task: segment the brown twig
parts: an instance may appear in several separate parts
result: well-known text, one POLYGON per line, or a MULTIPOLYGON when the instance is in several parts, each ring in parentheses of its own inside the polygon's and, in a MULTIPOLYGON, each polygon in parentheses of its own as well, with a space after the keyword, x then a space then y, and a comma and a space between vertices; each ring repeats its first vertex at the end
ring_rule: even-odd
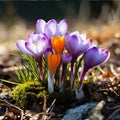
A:
POLYGON ((23 120, 23 114, 24 114, 23 110, 16 106, 10 103, 5 100, 1 100, 0 98, 0 101, 6 103, 6 104, 15 108, 20 111, 21 111, 21 119, 19 120, 23 120))
POLYGON ((45 113, 47 109, 46 102, 47 104, 47 99, 45 95, 44 94, 44 99, 43 106, 43 110, 45 113))
MULTIPOLYGON (((54 107, 56 99, 54 99, 52 103, 48 109, 46 110, 46 114, 42 116, 42 119, 40 120, 44 120, 48 119, 48 116, 47 115, 51 113, 52 113, 52 111, 54 107)), ((52 116, 49 116, 49 120, 51 117, 52 116)))
POLYGON ((118 76, 118 73, 115 71, 113 67, 114 67, 113 64, 110 64, 110 69, 112 73, 114 76, 118 76))

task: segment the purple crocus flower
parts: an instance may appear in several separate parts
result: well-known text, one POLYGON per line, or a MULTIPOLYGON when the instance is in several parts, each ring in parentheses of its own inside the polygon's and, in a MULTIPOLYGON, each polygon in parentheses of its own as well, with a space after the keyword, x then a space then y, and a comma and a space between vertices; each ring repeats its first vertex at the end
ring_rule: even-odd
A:
POLYGON ((83 71, 82 71, 79 83, 79 90, 82 85, 82 81, 84 80, 84 77, 86 73, 89 69, 93 67, 104 63, 108 60, 110 56, 110 52, 106 50, 105 50, 102 48, 98 49, 97 47, 93 47, 91 48, 85 53, 84 58, 84 64, 83 71))
POLYGON ((27 42, 27 41, 31 42, 37 38, 38 36, 39 35, 35 33, 31 33, 33 34, 29 34, 27 37, 27 40, 26 41, 24 40, 18 40, 16 43, 17 48, 22 52, 26 54, 33 55, 34 57, 34 54, 27 50, 26 45, 25 47, 25 42, 27 42))
POLYGON ((42 70, 42 65, 41 60, 42 56, 46 51, 49 45, 48 40, 48 39, 45 34, 41 34, 33 33, 29 35, 28 36, 26 41, 24 40, 18 40, 16 43, 17 46, 19 50, 26 54, 29 54, 35 57, 35 58, 38 63, 39 68, 40 72, 40 76, 42 79, 43 75, 42 70))
POLYGON ((65 35, 66 31, 67 31, 68 27, 67 21, 65 19, 61 20, 58 24, 57 21, 54 19, 52 19, 47 22, 46 23, 43 19, 39 19, 38 21, 37 19, 36 28, 37 32, 40 34, 41 33, 45 33, 47 35, 48 39, 52 39, 50 38, 54 36, 55 37, 59 35, 60 36, 61 36, 65 35))
POLYGON ((86 34, 79 34, 79 32, 78 31, 71 33, 67 33, 66 36, 65 45, 66 49, 70 52, 68 53, 71 53, 74 60, 75 58, 75 61, 77 57, 82 54, 86 52, 91 45, 92 43, 92 39, 90 39, 86 40, 86 34))
POLYGON ((86 52, 90 47, 92 43, 92 39, 87 39, 86 41, 86 34, 79 34, 79 33, 77 30, 76 32, 70 33, 66 33, 65 39, 66 37, 65 42, 65 46, 66 48, 72 56, 71 65, 71 86, 73 89, 74 83, 74 75, 73 77, 74 71, 73 71, 75 60, 76 62, 77 57, 86 52))

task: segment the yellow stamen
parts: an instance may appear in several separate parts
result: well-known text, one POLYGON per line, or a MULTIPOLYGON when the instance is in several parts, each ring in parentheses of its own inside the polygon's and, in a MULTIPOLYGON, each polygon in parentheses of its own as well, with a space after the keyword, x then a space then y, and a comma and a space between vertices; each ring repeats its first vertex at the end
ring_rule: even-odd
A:
POLYGON ((61 54, 62 54, 64 47, 65 41, 65 37, 64 36, 60 37, 62 36, 57 36, 54 38, 53 36, 51 39, 51 43, 52 47, 55 51, 56 53, 61 54))
POLYGON ((48 67, 50 71, 50 74, 53 75, 55 73, 58 66, 60 62, 61 58, 60 54, 53 54, 50 52, 48 52, 48 67))
POLYGON ((37 42, 34 42, 34 45, 37 46, 37 42))
POLYGON ((69 56, 69 53, 67 52, 64 53, 66 54, 64 55, 69 56))

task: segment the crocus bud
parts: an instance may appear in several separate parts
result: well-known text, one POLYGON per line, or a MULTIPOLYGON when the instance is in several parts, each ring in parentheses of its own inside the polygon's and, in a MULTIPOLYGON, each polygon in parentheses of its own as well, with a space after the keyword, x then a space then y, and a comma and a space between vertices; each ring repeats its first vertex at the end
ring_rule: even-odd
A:
POLYGON ((97 47, 93 47, 91 48, 85 53, 84 58, 84 66, 88 69, 92 68, 93 67, 101 64, 106 62, 108 60, 110 56, 110 52, 106 50, 105 50, 102 48, 98 49, 97 47))
POLYGON ((57 68, 60 62, 61 58, 60 54, 53 54, 50 52, 48 52, 48 58, 47 56, 48 62, 48 89, 49 93, 55 92, 54 91, 54 76, 57 68))
POLYGON ((82 71, 79 83, 79 89, 81 87, 82 83, 82 82, 84 79, 86 73, 89 69, 93 67, 104 63, 108 60, 110 56, 110 52, 106 50, 105 50, 102 48, 98 49, 97 47, 93 47, 91 48, 85 53, 84 58, 84 64, 83 71, 82 71))
POLYGON ((48 59, 47 57, 48 61, 48 68, 50 72, 51 76, 55 73, 58 66, 60 62, 61 58, 60 54, 53 54, 50 52, 48 52, 48 59))
POLYGON ((73 59, 75 59, 80 55, 86 52, 90 47, 92 43, 92 39, 86 39, 86 34, 80 34, 77 30, 76 32, 70 33, 66 33, 65 40, 65 46, 67 50, 68 50, 70 54, 72 54, 73 59))

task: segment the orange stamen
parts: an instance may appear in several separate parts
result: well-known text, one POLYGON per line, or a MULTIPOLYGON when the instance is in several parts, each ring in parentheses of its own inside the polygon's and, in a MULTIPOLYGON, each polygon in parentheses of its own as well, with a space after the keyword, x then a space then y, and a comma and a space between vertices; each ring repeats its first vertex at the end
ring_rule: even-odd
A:
POLYGON ((60 62, 61 58, 60 54, 52 54, 50 51, 48 54, 48 67, 50 71, 50 74, 53 75, 55 73, 58 66, 60 62))
POLYGON ((57 36, 54 38, 53 36, 51 39, 51 43, 52 47, 55 51, 56 53, 61 54, 62 54, 64 47, 65 41, 65 37, 64 36, 60 37, 62 36, 57 36))

